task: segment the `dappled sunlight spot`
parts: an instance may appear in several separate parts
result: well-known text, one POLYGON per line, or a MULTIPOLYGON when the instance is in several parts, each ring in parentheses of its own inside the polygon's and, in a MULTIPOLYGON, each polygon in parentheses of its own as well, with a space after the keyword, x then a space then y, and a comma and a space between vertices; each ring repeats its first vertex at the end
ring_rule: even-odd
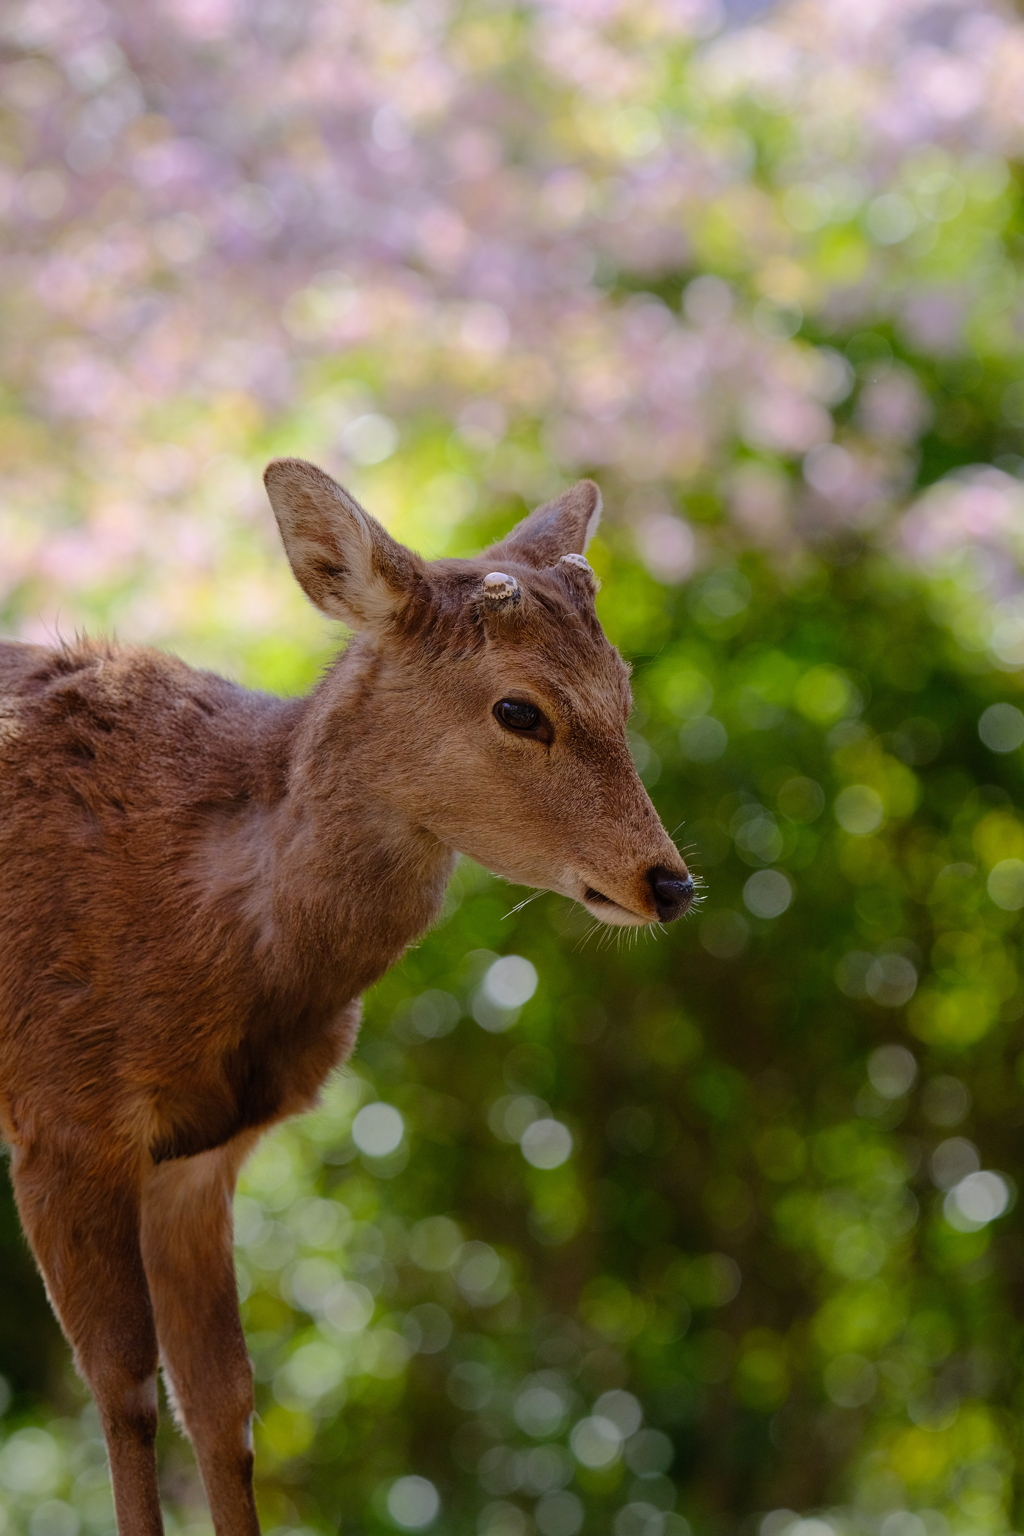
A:
POLYGON ((523 1492, 533 1496, 542 1495, 564 1487, 572 1480, 574 1473, 573 1459, 566 1449, 559 1445, 548 1443, 527 1451, 523 1459, 520 1483, 523 1492))
MULTIPOLYGON (((317 1108, 301 1121, 302 1135, 309 1138, 317 1147, 326 1148, 340 1142, 350 1134, 352 1122, 360 1106, 372 1096, 372 1090, 366 1080, 349 1069, 331 1076, 321 1090, 317 1108)), ((250 1160, 243 1178, 243 1187, 247 1187, 246 1182, 254 1160, 250 1160)), ((259 1153, 268 1144, 265 1140, 260 1146, 259 1153)))
POLYGON ((693 761, 702 763, 715 761, 722 756, 728 744, 728 734, 722 723, 711 715, 702 714, 688 721, 679 731, 679 744, 684 756, 693 761))
POLYGON ((869 835, 849 835, 841 841, 837 851, 837 862, 842 875, 854 885, 865 886, 875 885, 884 878, 892 862, 890 850, 886 842, 881 838, 869 835))
POLYGON ((366 1328, 374 1313, 374 1301, 371 1291, 357 1282, 343 1280, 332 1285, 324 1291, 316 1309, 322 1314, 322 1322, 328 1333, 346 1335, 359 1333, 366 1328))
POLYGON ((627 1287, 610 1276, 597 1276, 589 1282, 580 1303, 580 1314, 587 1324, 605 1338, 617 1342, 624 1342, 641 1334, 648 1317, 648 1311, 642 1299, 630 1292, 627 1287))
POLYGON ((363 1334, 359 1341, 357 1357, 359 1370, 381 1381, 390 1381, 402 1376, 409 1361, 412 1351, 406 1338, 394 1329, 382 1326, 363 1334))
POLYGON ((883 1098, 891 1100, 898 1099, 910 1091, 918 1075, 917 1063, 913 1055, 906 1047, 896 1044, 878 1047, 868 1058, 867 1071, 871 1085, 883 1098))
POLYGON ((431 1525, 440 1512, 440 1497, 434 1484, 427 1479, 413 1474, 397 1479, 389 1488, 386 1499, 387 1511, 394 1523, 403 1529, 420 1530, 431 1525))
POLYGON ((1024 826, 1012 810, 1000 808, 982 816, 974 826, 971 839, 973 848, 990 869, 1006 858, 1024 859, 1024 826))
POLYGON ((830 1355, 870 1352, 887 1343, 904 1324, 906 1317, 905 1302, 878 1278, 849 1284, 825 1302, 814 1317, 813 1333, 821 1348, 830 1355))
POLYGON ((535 993, 538 983, 537 971, 530 961, 519 955, 507 955, 495 959, 484 974, 481 985, 473 1000, 472 1013, 478 1024, 489 1033, 503 1033, 516 1023, 520 1009, 535 993))
POLYGON ((57 1487, 64 1475, 63 1458, 57 1441, 41 1427, 26 1427, 15 1431, 0 1449, 0 1485, 13 1493, 44 1497, 57 1487))
POLYGON ((295 1256, 296 1244, 294 1235, 284 1223, 271 1219, 260 1221, 259 1225, 250 1229, 248 1237, 243 1245, 247 1262, 256 1269, 269 1275, 283 1270, 295 1256))
POLYGON ((402 1332, 413 1353, 437 1354, 446 1348, 453 1335, 454 1327, 451 1316, 443 1307, 431 1302, 424 1302, 412 1308, 401 1321, 402 1332))
POLYGON ((613 1528, 614 1536, 691 1536, 691 1527, 686 1518, 674 1511, 667 1511, 644 1499, 635 1499, 622 1507, 615 1517, 613 1528))
POLYGON ((995 905, 1007 911, 1015 911, 1024 908, 1024 861, 1014 858, 1000 860, 990 871, 987 882, 987 891, 995 905))
MULTIPOLYGON (((495 1501, 487 1505, 481 1510, 476 1526, 477 1536, 528 1536, 530 1525, 528 1518, 518 1505, 501 1501, 495 1501)), ((580 1505, 580 1520, 573 1529, 573 1535, 582 1522, 582 1505, 580 1505)), ((576 1504, 580 1503, 571 1495, 567 1495, 576 1504)), ((557 1526, 558 1522, 557 1517, 551 1522, 557 1526)), ((570 1536, 567 1530, 564 1536, 570 1536)))
POLYGON ((538 1380, 535 1384, 529 1385, 517 1396, 513 1408, 513 1414, 517 1424, 528 1434, 535 1438, 544 1439, 557 1433, 566 1415, 566 1406, 564 1391, 557 1390, 545 1380, 538 1380))
POLYGON ((396 1009, 393 1019, 393 1027, 404 1035, 427 1040, 440 1038, 452 1032, 461 1017, 462 1009, 457 999, 450 993, 435 989, 429 989, 413 998, 407 999, 396 1009))
POLYGON ((607 1467, 617 1460, 620 1454, 622 1437, 616 1425, 607 1417, 592 1415, 577 1422, 570 1434, 570 1446, 577 1460, 585 1467, 595 1469, 607 1467))
POLYGON ((515 1094, 503 1096, 494 1102, 487 1114, 488 1124, 496 1137, 505 1143, 518 1144, 530 1125, 548 1114, 548 1105, 531 1095, 515 1094))
POLYGON ((872 960, 864 975, 864 990, 871 999, 883 1006, 897 1008, 903 1006, 913 995, 916 989, 918 976, 916 968, 908 958, 900 954, 884 953, 872 960))
POLYGON ((748 863, 761 864, 772 864, 783 853, 784 841, 774 817, 758 805, 744 805, 737 810, 730 823, 730 830, 739 853, 748 863))
POLYGON ((293 1302, 312 1314, 323 1312, 326 1298, 341 1281, 341 1272, 337 1263, 327 1258, 306 1258, 297 1262, 289 1271, 286 1280, 286 1293, 293 1302))
POLYGON ((357 417, 346 426, 340 437, 340 447, 353 462, 360 465, 374 465, 390 457, 398 445, 398 429, 388 417, 378 413, 368 413, 357 417))
POLYGON ((791 881, 780 870, 766 869, 757 872, 749 877, 743 888, 744 903, 752 914, 763 919, 774 919, 786 911, 792 902, 794 893, 791 881))
POLYGON ((994 752, 1002 754, 1012 752, 1024 743, 1024 714, 1012 704, 1000 703, 989 706, 980 716, 978 724, 978 734, 985 745, 994 752))
POLYGON ((977 1147, 964 1137, 954 1137, 943 1141, 932 1152, 929 1165, 933 1180, 939 1189, 948 1190, 968 1175, 980 1170, 980 1157, 977 1147))
POLYGON ((752 594, 750 583, 740 571, 724 565, 702 577, 687 590, 688 606, 698 622, 713 628, 722 622, 734 620, 748 608, 752 594))
POLYGON ((966 1085, 959 1078, 943 1074, 928 1081, 924 1086, 921 1100, 923 1113, 935 1125, 941 1127, 953 1127, 964 1119, 970 1111, 973 1099, 966 1085))
POLYGON ((345 1397, 340 1391, 346 1372, 346 1358, 337 1347, 320 1341, 303 1344, 289 1358, 274 1378, 274 1394, 285 1408, 305 1409, 318 1404, 322 1398, 331 1395, 334 1407, 340 1407, 345 1397))
POLYGON ((968 1232, 980 1230, 1008 1210, 1012 1202, 1013 1192, 1007 1177, 991 1171, 972 1171, 959 1180, 948 1192, 943 1204, 943 1213, 947 1222, 957 1230, 968 1232))
POLYGON ((654 512, 641 517, 636 529, 637 548, 644 563, 653 578, 667 586, 680 582, 692 573, 696 563, 696 539, 690 526, 682 519, 666 512, 654 512))
POLYGON ((537 1169, 556 1169, 568 1160, 573 1148, 573 1138, 567 1126, 552 1118, 544 1117, 534 1121, 524 1130, 520 1139, 520 1148, 526 1161, 537 1169))
POLYGON ((794 690, 794 703, 801 714, 819 725, 827 725, 859 712, 861 702, 857 691, 846 675, 833 667, 822 665, 809 669, 800 679, 794 690))
POLYGON ((797 776, 786 780, 778 792, 777 802, 780 812, 785 816, 797 822, 808 823, 816 819, 824 809, 825 797, 820 785, 813 780, 803 776, 797 776))
POLYGON ((830 1262, 838 1273, 850 1279, 867 1279, 878 1273, 885 1263, 889 1253, 888 1246, 880 1234, 862 1224, 857 1224, 846 1228, 836 1237, 831 1249, 830 1262))
POLYGON ((583 1526, 584 1516, 584 1505, 576 1494, 569 1492, 557 1492, 544 1496, 535 1507, 534 1517, 541 1536, 576 1536, 583 1526))
POLYGON ((474 1306, 488 1307, 503 1299, 511 1289, 512 1278, 509 1266, 490 1245, 473 1239, 464 1244, 459 1252, 455 1273, 458 1286, 464 1297, 474 1306))
POLYGON ((920 989, 914 998, 908 1011, 910 1026, 914 1034, 927 1043, 943 1044, 955 1049, 968 1047, 988 1034, 998 1020, 1000 1000, 985 989, 963 985, 952 985, 941 988, 931 985, 920 989))
POLYGON ((529 960, 517 955, 506 955, 495 961, 485 975, 483 987, 491 1001, 500 1007, 519 1008, 532 997, 538 985, 538 975, 535 967, 529 960))
POLYGON ((347 1208, 338 1200, 309 1196, 296 1202, 286 1213, 287 1224, 304 1247, 319 1249, 333 1249, 345 1241, 352 1229, 352 1220, 347 1208))
POLYGON ((78 1510, 64 1500, 55 1499, 45 1501, 33 1511, 29 1527, 31 1536, 78 1536, 82 1521, 78 1510))
POLYGON ((690 1303, 695 1307, 718 1308, 727 1305, 739 1292, 742 1281, 741 1269, 732 1257, 719 1253, 707 1253, 679 1262, 673 1271, 690 1303))
POLYGON ((410 1256, 419 1267, 428 1271, 444 1271, 450 1267, 463 1247, 463 1234, 455 1222, 444 1216, 426 1217, 413 1227, 410 1237, 410 1256))
POLYGON ((854 835, 861 836, 871 834, 879 828, 885 818, 885 807, 878 792, 866 785, 851 785, 841 791, 835 800, 834 811, 836 819, 844 830, 854 835))
POLYGON ((266 1456, 271 1466, 288 1461, 303 1454, 313 1442, 316 1432, 316 1421, 306 1410, 291 1407, 275 1401, 260 1415, 255 1427, 256 1451, 266 1456))
POLYGON ((359 1150, 369 1157, 384 1158, 396 1151, 401 1144, 405 1133, 404 1123, 401 1114, 394 1106, 384 1102, 375 1102, 363 1106, 356 1115, 352 1123, 352 1138, 359 1150))

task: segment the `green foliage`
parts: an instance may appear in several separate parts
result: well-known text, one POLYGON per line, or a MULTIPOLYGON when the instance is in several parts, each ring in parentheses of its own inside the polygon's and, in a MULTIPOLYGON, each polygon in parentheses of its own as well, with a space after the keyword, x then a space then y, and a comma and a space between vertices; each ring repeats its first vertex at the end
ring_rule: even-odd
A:
MULTIPOLYGON (((978 716, 1015 681, 965 667, 917 583, 868 553, 844 566, 816 565, 794 584, 755 557, 667 593, 636 568, 621 573, 634 613, 662 608, 667 643, 635 672, 637 754, 658 803, 707 887, 698 912, 662 935, 597 934, 571 905, 548 895, 514 911, 521 897, 469 864, 460 868, 442 921, 371 994, 354 1067, 328 1088, 322 1110, 274 1134, 245 1170, 238 1216, 240 1281, 261 1399, 256 1445, 268 1525, 390 1530, 386 1491, 399 1476, 427 1477, 440 1493, 445 1530, 567 1531, 583 1506, 586 1530, 654 1518, 632 1506, 678 1511, 697 1531, 725 1529, 751 1510, 845 1505, 849 1519, 904 1503, 996 1529, 1015 1518, 1017 1365, 1023 1341, 1006 1293, 1022 1254, 1017 1216, 972 1223, 941 1190, 982 1165, 1019 1180, 1024 1099, 1016 1069, 1024 991, 1017 972, 1022 888, 1001 903, 991 871, 1024 851, 1020 751, 994 753, 978 739, 978 716), (498 955, 526 956, 539 974, 535 994, 511 1010, 487 995, 486 975, 498 955), (373 1113, 352 1131, 361 1107, 393 1104, 405 1127, 396 1147, 374 1156, 373 1113), (725 578, 743 606, 721 619, 725 578), (554 1120, 568 1137, 545 1153, 554 1120)), ((38 1475, 19 1507, 67 1489, 68 1471, 38 1475)), ((31 1385, 24 1361, 30 1335, 3 1343, 14 1384, 31 1385)), ((615 629, 617 571, 606 589, 607 621, 615 629)))
MULTIPOLYGON (((359 1052, 314 1113, 269 1137, 247 1167, 236 1206, 239 1280, 258 1383, 258 1490, 268 1531, 379 1536, 402 1529, 472 1536, 1001 1536, 1024 1522, 1021 1158, 1024 658, 1024 404, 1020 336, 1020 21, 980 0, 941 20, 916 5, 553 5, 318 3, 58 7, 10 0, 1 63, 0 595, 3 630, 36 641, 76 627, 110 628, 283 694, 307 689, 334 644, 289 579, 257 481, 271 453, 302 453, 333 466, 395 533, 429 555, 475 552, 579 472, 600 478, 610 513, 593 553, 605 626, 634 667, 636 763, 703 885, 699 909, 663 934, 613 934, 550 894, 533 900, 462 863, 437 927, 370 993, 359 1052)), ((0 1207, 0 1536, 105 1536, 113 1526, 102 1440, 29 1260, 6 1185, 0 1207)), ((171 1534, 208 1529, 191 1453, 165 1421, 159 1447, 171 1534)))
MULTIPOLYGON (((242 1251, 263 1401, 259 1443, 269 1519, 327 1527, 346 1517, 389 1525, 378 1491, 400 1474, 424 1475, 440 1490, 446 1528, 526 1530, 525 1516, 557 1525, 575 1506, 550 1502, 565 1484, 586 1508, 585 1529, 606 1529, 625 1505, 673 1506, 699 1531, 733 1523, 751 1510, 846 1505, 864 1517, 898 1502, 1011 1521, 1018 1328, 1007 1317, 1005 1286, 1020 1247, 1013 1214, 970 1230, 942 1192, 940 1145, 1020 1178, 1015 1141, 1024 1108, 1015 1067, 1024 994, 1016 969, 1020 912, 992 901, 990 869, 1020 847, 1021 754, 993 754, 978 738, 977 718, 1009 681, 964 669, 916 583, 867 555, 788 583, 755 558, 727 576, 744 605, 721 619, 722 568, 667 596, 639 571, 622 572, 632 616, 662 607, 668 643, 635 673, 637 751, 656 799, 708 886, 700 911, 665 934, 630 941, 595 932, 562 900, 547 896, 511 913, 521 895, 466 867, 443 922, 371 995, 355 1067, 318 1117, 282 1132, 245 1178, 246 1197, 263 1215, 242 1251), (505 1018, 481 994, 481 979, 495 954, 526 955, 540 974, 535 996, 505 1018), (366 1157, 350 1139, 354 1110, 380 1098, 400 1108, 406 1137, 389 1158, 366 1157), (554 1168, 532 1167, 517 1144, 530 1124, 552 1117, 572 1132, 572 1156, 554 1168), (606 1462, 577 1426, 609 1403, 644 1420, 606 1462), (365 1332, 338 1333, 325 1286, 366 1285, 377 1305, 365 1332)), ((609 626, 617 616, 614 574, 606 590, 609 626)))

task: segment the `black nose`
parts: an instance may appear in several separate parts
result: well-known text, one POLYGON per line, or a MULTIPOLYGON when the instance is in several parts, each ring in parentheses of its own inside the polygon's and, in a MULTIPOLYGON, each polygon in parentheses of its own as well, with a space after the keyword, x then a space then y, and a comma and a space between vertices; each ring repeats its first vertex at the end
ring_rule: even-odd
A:
POLYGON ((647 877, 660 921, 669 922, 684 914, 692 904, 694 893, 694 882, 688 875, 682 876, 662 866, 655 866, 648 870, 647 877))

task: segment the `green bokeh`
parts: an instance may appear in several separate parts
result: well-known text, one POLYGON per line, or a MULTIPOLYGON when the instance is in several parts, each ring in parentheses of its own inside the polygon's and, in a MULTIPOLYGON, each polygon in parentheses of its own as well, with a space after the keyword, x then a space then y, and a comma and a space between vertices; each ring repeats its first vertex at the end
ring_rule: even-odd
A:
MULTIPOLYGON (((722 624, 705 577, 668 592, 639 570, 615 567, 606 590, 606 622, 655 613, 660 649, 635 668, 636 732, 655 799, 707 886, 701 909, 666 932, 637 938, 599 931, 560 897, 530 902, 469 864, 459 869, 444 919, 371 993, 353 1070, 328 1090, 324 1110, 274 1133, 245 1172, 239 1229, 243 1306, 259 1384, 258 1460, 263 1514, 269 1526, 390 1530, 383 1492, 401 1474, 428 1477, 441 1493, 444 1530, 526 1530, 525 1518, 573 1521, 553 1495, 565 1482, 585 1507, 586 1530, 609 1530, 623 1505, 677 1510, 698 1531, 728 1530, 754 1511, 845 1506, 848 1518, 894 1507, 937 1509, 995 1531, 1015 1519, 1020 1328, 1014 1288, 1024 1254, 1014 1212, 974 1232, 950 1227, 928 1167, 936 1143, 969 1136, 985 1166, 1021 1179, 1019 912, 995 905, 985 887, 990 866, 1023 847, 1020 751, 996 755, 978 740, 978 715, 1015 681, 964 665, 919 584, 868 552, 788 581, 751 556, 735 569, 744 606, 722 624), (610 1391, 632 1393, 646 1428, 605 1466, 587 1467, 568 1450, 567 1433, 610 1391), (535 995, 507 1020, 480 1004, 481 977, 498 954, 527 956, 540 976, 535 995), (381 1099, 399 1107, 406 1129, 401 1148, 381 1160, 358 1153, 349 1132, 359 1105, 381 1099), (560 1167, 532 1168, 515 1142, 525 1123, 550 1116, 570 1129, 574 1150, 560 1167), (871 1087, 864 1063, 880 1045, 911 1050, 919 1069, 904 1093, 871 1087), (749 883, 762 868, 786 877, 793 899, 779 916, 765 918, 749 883), (693 721, 720 720, 728 745, 709 762, 693 721), (883 970, 888 956, 920 976, 909 1002, 883 970), (844 831, 851 805, 867 810, 872 830, 844 831)), ((44 1392, 75 1393, 41 1368, 42 1299, 24 1264, 7 1292, 26 1320, 0 1337, 19 1415, 37 1424, 44 1392)), ((69 1465, 24 1491, 20 1508, 66 1489, 89 1444, 77 1440, 69 1465)), ((186 1452, 168 1438, 164 1448, 171 1506, 186 1452)))
MULTIPOLYGON (((1001 1536, 1024 1523, 1024 1243, 1016 1191, 1024 1182, 1022 755, 985 746, 978 720, 995 703, 1024 709, 1020 664, 993 662, 985 589, 969 559, 912 563, 894 531, 904 510, 945 476, 995 463, 988 489, 1018 510, 1024 416, 1018 288, 1023 204, 1018 169, 955 138, 886 156, 856 135, 856 99, 773 101, 771 83, 713 93, 691 39, 658 51, 655 6, 638 7, 651 33, 610 20, 592 69, 630 65, 607 99, 557 78, 534 15, 470 3, 450 21, 455 72, 486 83, 458 101, 470 130, 492 97, 508 205, 545 209, 552 167, 580 171, 590 224, 539 226, 536 249, 565 246, 599 299, 575 331, 511 338, 509 355, 460 351, 457 278, 406 267, 407 325, 383 254, 371 339, 333 347, 329 308, 339 274, 297 261, 282 314, 297 357, 292 395, 277 405, 211 375, 193 397, 144 399, 113 428, 44 411, 21 345, 0 405, 0 468, 5 476, 3 630, 27 634, 63 582, 74 588, 75 622, 149 636, 274 692, 306 690, 330 654, 247 490, 272 452, 328 456, 351 412, 385 408, 401 429, 398 453, 355 470, 357 492, 430 554, 473 552, 508 529, 528 496, 590 469, 604 485, 610 516, 592 551, 606 629, 634 667, 636 761, 703 886, 699 909, 664 933, 608 932, 562 899, 513 889, 462 863, 440 922, 369 995, 355 1061, 326 1091, 322 1110, 268 1137, 244 1174, 237 1214, 240 1289, 258 1384, 257 1471, 266 1530, 368 1536, 404 1529, 395 1479, 425 1478, 440 1500, 429 1529, 447 1536, 853 1536, 1001 1536), (703 359, 699 444, 672 458, 697 404, 639 408, 637 438, 660 466, 578 463, 557 443, 568 389, 596 376, 595 411, 617 381, 627 320, 644 316, 703 359), (845 516, 814 485, 803 442, 744 424, 746 366, 797 409, 810 404, 878 492, 845 516), (664 204, 615 200, 644 182, 644 143, 662 134, 708 164, 664 204), (693 573, 661 583, 637 555, 650 509, 694 534, 693 573), (522 1008, 503 1016, 482 990, 490 965, 504 955, 529 960, 539 981, 522 1008), (383 1158, 360 1152, 351 1131, 360 1108, 382 1101, 401 1112, 403 1140, 383 1158), (692 281, 711 275, 733 319, 720 340, 687 314, 692 281), (982 1170, 1007 1209, 973 1221, 950 1191, 982 1170), (933 346, 905 309, 919 295, 962 316, 933 346), (776 531, 735 513, 741 478, 786 511, 776 531), (835 171, 859 183, 849 209, 819 219, 817 200, 835 171), (143 462, 155 444, 187 460, 178 491, 143 462), (878 220, 905 204, 917 210, 913 238, 878 238, 878 220), (498 411, 500 431, 455 424, 477 394, 498 411), (672 220, 686 241, 629 245, 630 210, 661 239, 672 220), (849 375, 825 411, 814 369, 849 375), (716 345, 751 360, 719 371, 716 345)), ((0 1223, 0 1534, 103 1536, 113 1528, 102 1439, 21 1239, 5 1183, 0 1223)), ((209 1528, 190 1453, 164 1414, 159 1448, 171 1535, 209 1528)), ((24 305, 23 270, 0 304, 47 342, 94 321, 24 305)), ((126 239, 121 202, 96 195, 93 232, 100 252, 126 239)), ((45 101, 46 68, 23 74, 8 144, 45 101)), ((1008 591, 1020 585, 1020 527, 1001 534, 1008 591)), ((277 323, 276 298, 237 277, 256 317, 277 323)), ((491 203, 472 192, 462 212, 486 244, 491 203)), ((190 335, 202 334, 206 275, 194 277, 190 335)))

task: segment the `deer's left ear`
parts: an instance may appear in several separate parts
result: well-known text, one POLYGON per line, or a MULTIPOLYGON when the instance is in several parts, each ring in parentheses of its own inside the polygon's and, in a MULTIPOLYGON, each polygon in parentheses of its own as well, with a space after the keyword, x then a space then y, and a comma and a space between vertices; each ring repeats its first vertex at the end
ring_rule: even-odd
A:
POLYGON ((599 522, 602 507, 601 494, 596 484, 589 480, 582 480, 550 502, 536 509, 503 540, 486 552, 490 558, 518 561, 542 570, 555 565, 564 554, 583 553, 599 522))

